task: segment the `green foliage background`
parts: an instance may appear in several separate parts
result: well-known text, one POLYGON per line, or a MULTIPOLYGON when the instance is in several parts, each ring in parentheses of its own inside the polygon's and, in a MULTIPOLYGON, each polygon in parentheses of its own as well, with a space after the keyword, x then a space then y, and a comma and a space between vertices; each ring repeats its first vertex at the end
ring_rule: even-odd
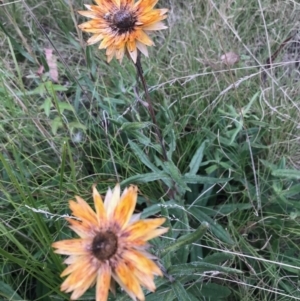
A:
MULTIPOLYGON (((140 193, 137 209, 145 217, 162 215, 166 217, 170 230, 164 237, 151 241, 153 253, 157 255, 169 276, 156 280, 157 289, 155 293, 146 292, 146 300, 229 300, 299 300, 299 199, 300 188, 299 153, 299 80, 284 75, 285 70, 280 56, 271 69, 266 69, 267 81, 261 80, 265 61, 299 25, 299 4, 294 1, 230 1, 170 1, 160 1, 157 6, 169 8, 168 29, 153 36, 156 46, 150 49, 150 57, 141 59, 159 127, 166 145, 168 161, 162 161, 162 153, 147 109, 138 101, 135 89, 137 82, 134 64, 125 58, 121 66, 115 59, 108 65, 105 61, 105 53, 94 47, 85 47, 87 36, 78 30, 77 25, 85 20, 75 12, 83 7, 83 1, 21 1, 0 3, 0 272, 0 295, 3 300, 68 300, 69 296, 58 289, 62 281, 59 275, 63 269, 62 258, 54 254, 50 244, 54 241, 73 236, 62 216, 69 214, 68 201, 78 194, 91 202, 91 187, 94 182, 102 194, 119 180, 123 188, 131 183, 139 185, 140 193), (52 49, 58 60, 59 82, 51 82, 44 49, 52 49), (219 57, 229 51, 239 54, 241 60, 234 66, 223 65, 219 57), (41 65, 44 69, 43 74, 37 73, 41 65)), ((116 296, 111 295, 109 300, 129 300, 119 288, 116 296)), ((91 288, 81 300, 94 300, 94 292, 91 288)))

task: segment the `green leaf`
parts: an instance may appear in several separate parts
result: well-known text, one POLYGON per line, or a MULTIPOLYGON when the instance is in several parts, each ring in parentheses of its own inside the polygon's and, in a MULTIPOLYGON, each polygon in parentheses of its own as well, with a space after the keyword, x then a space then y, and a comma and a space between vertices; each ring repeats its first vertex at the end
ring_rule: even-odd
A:
POLYGON ((286 158, 284 157, 282 157, 279 162, 278 164, 278 168, 281 169, 286 169, 286 158))
POLYGON ((73 133, 75 129, 78 130, 82 130, 84 132, 86 131, 87 127, 78 121, 74 121, 76 122, 71 122, 68 124, 69 126, 70 131, 73 135, 73 133))
POLYGON ((56 84, 54 84, 50 81, 45 81, 47 82, 40 83, 39 86, 34 89, 34 90, 26 92, 26 95, 33 95, 38 94, 42 96, 47 93, 50 93, 50 91, 63 92, 67 91, 69 89, 64 86, 56 84))
POLYGON ((132 133, 132 134, 142 145, 151 147, 157 151, 159 153, 161 153, 161 148, 159 145, 152 144, 151 139, 144 134, 143 133, 143 132, 136 131, 132 133))
MULTIPOLYGON (((177 220, 173 226, 173 229, 175 229, 180 232, 187 233, 190 229, 189 224, 189 220, 187 212, 185 210, 181 210, 181 215, 178 221, 177 220)), ((189 244, 187 244, 180 248, 179 248, 177 252, 176 253, 176 259, 177 257, 179 263, 185 263, 189 261, 188 259, 190 255, 191 245, 189 244)))
MULTIPOLYGON (((154 293, 150 293, 152 294, 146 296, 146 301, 162 301, 160 300, 167 301, 171 301, 175 299, 176 297, 173 291, 174 290, 167 290, 167 292, 165 288, 162 290, 158 290, 154 293)), ((117 301, 121 301, 119 298, 117 301)), ((157 280, 156 283, 157 285, 157 280)), ((130 300, 132 300, 131 298, 130 300)))
POLYGON ((130 146, 136 155, 141 161, 141 162, 154 172, 160 172, 160 170, 154 165, 140 148, 137 144, 130 140, 128 140, 128 142, 130 146))
POLYGON ((204 222, 203 222, 198 229, 193 232, 182 236, 174 242, 166 247, 161 251, 161 257, 163 257, 170 252, 173 252, 179 249, 179 248, 188 244, 190 244, 202 238, 202 237, 206 232, 209 226, 208 223, 204 222))
POLYGON ((282 195, 285 197, 292 197, 300 193, 300 184, 297 184, 283 191, 281 191, 282 195))
POLYGON ((242 119, 238 121, 235 121, 236 129, 227 132, 228 136, 231 136, 230 143, 231 146, 235 141, 236 140, 236 136, 240 133, 243 128, 243 121, 242 119))
POLYGON ((145 183, 161 180, 165 182, 170 182, 170 186, 171 185, 171 181, 169 175, 164 172, 152 172, 154 173, 139 174, 126 179, 125 180, 121 182, 121 185, 125 186, 132 183, 145 183))
POLYGON ((200 222, 207 222, 212 233, 223 242, 224 242, 230 245, 234 245, 234 242, 228 233, 228 232, 223 229, 223 227, 207 215, 200 210, 194 207, 190 208, 192 209, 188 209, 188 213, 189 212, 200 222))
POLYGON ((64 112, 64 110, 68 110, 74 112, 74 107, 70 104, 66 102, 58 102, 59 110, 59 111, 62 115, 64 112))
POLYGON ((61 118, 58 116, 54 118, 51 122, 51 129, 53 134, 56 135, 58 130, 58 129, 63 127, 63 124, 61 118))
POLYGON ((278 166, 269 162, 266 160, 260 159, 262 160, 259 160, 264 166, 274 171, 275 170, 279 167, 278 166))
POLYGON ((187 173, 183 176, 183 180, 187 183, 194 184, 210 184, 221 183, 225 183, 229 182, 232 178, 216 178, 203 176, 197 175, 192 175, 188 173, 187 173))
POLYGON ((0 27, 2 31, 3 31, 10 41, 13 47, 22 55, 32 63, 35 64, 36 62, 29 53, 24 50, 16 41, 10 34, 9 35, 2 23, 0 21, 0 27))
POLYGON ((74 35, 71 34, 71 30, 70 29, 65 22, 65 20, 61 20, 63 19, 59 18, 60 14, 53 14, 53 15, 58 25, 59 23, 59 28, 63 31, 64 35, 65 38, 66 36, 68 40, 74 47, 75 45, 76 50, 79 51, 83 48, 82 47, 80 43, 78 43, 77 39, 74 39, 74 35))
POLYGON ((140 130, 142 129, 151 127, 153 125, 149 122, 125 122, 123 123, 122 124, 120 130, 131 132, 131 131, 135 131, 140 130))
MULTIPOLYGON (((188 187, 186 183, 183 179, 183 177, 180 172, 176 165, 171 161, 169 160, 170 161, 163 162, 163 170, 169 174, 171 179, 180 187, 181 191, 181 193, 185 193, 187 191, 191 191, 189 187, 188 187)), ((171 188, 170 185, 169 187, 171 188)))
POLYGON ((0 280, 0 296, 5 298, 11 301, 17 301, 22 300, 26 301, 18 295, 14 289, 13 289, 7 284, 0 280))
POLYGON ((178 300, 183 301, 192 301, 195 299, 190 297, 190 296, 181 283, 177 281, 176 280, 173 284, 172 282, 172 289, 176 296, 178 300))
POLYGON ((176 140, 175 133, 173 129, 171 129, 169 133, 170 139, 170 141, 168 145, 169 146, 169 150, 167 152, 167 156, 170 161, 172 160, 172 155, 173 153, 176 149, 176 140))
POLYGON ((225 261, 230 260, 231 260, 235 257, 231 254, 227 253, 215 253, 213 254, 208 256, 203 259, 203 262, 206 262, 212 264, 220 264, 225 261))
POLYGON ((252 105, 256 100, 260 94, 261 92, 259 91, 255 93, 248 104, 243 108, 242 113, 244 117, 247 113, 248 113, 251 108, 252 105))
POLYGON ((201 295, 203 298, 203 300, 211 300, 215 301, 222 300, 227 300, 231 293, 231 291, 229 288, 213 283, 201 283, 201 285, 194 285, 187 291, 191 291, 194 295, 199 296, 201 295))
POLYGON ((180 264, 171 266, 168 270, 168 273, 173 276, 178 276, 178 277, 186 275, 192 275, 200 273, 209 272, 219 271, 220 272, 234 274, 243 274, 242 270, 238 270, 233 268, 211 264, 206 262, 196 261, 197 262, 193 262, 185 264, 180 264))
MULTIPOLYGON (((246 204, 223 204, 219 206, 207 207, 206 207, 202 209, 204 213, 210 216, 223 215, 221 214, 225 215, 229 214, 235 211, 239 211, 251 209, 253 206, 253 205, 249 203, 244 203, 246 204)), ((197 203, 196 203, 197 205, 199 204, 197 203)))
POLYGON ((299 170, 287 169, 278 169, 274 171, 272 171, 272 175, 276 177, 284 178, 289 179, 295 179, 299 180, 300 178, 300 172, 299 170))
POLYGON ((50 97, 47 97, 43 103, 43 104, 39 107, 42 111, 43 109, 45 114, 48 118, 50 114, 50 110, 53 105, 52 106, 52 101, 50 97))
POLYGON ((161 207, 171 207, 177 204, 176 203, 174 200, 169 200, 171 201, 166 202, 163 204, 155 204, 148 207, 144 209, 141 215, 142 220, 143 219, 156 214, 160 212, 161 212, 161 207))
POLYGON ((203 158, 203 154, 206 144, 208 140, 205 140, 200 146, 197 150, 192 159, 189 165, 189 175, 196 175, 196 174, 198 171, 203 158))

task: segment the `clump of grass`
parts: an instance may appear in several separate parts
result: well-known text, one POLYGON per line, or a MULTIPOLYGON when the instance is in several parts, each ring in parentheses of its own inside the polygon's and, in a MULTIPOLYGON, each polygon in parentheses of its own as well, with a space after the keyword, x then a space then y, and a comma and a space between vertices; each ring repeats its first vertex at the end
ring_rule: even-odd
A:
MULTIPOLYGON (((0 26, 0 140, 1 144, 0 165, 0 264, 3 276, 0 282, 0 296, 10 300, 48 300, 69 298, 59 290, 62 260, 54 254, 50 246, 59 234, 63 238, 71 235, 62 217, 69 213, 67 200, 78 194, 89 200, 91 185, 96 182, 102 194, 120 178, 121 185, 138 184, 141 192, 138 201, 138 209, 144 217, 159 215, 167 217, 171 231, 163 238, 153 242, 154 249, 170 277, 157 280, 157 293, 147 295, 146 300, 166 299, 172 300, 297 300, 299 294, 297 290, 299 263, 299 171, 298 122, 299 82, 291 77, 280 80, 281 57, 266 71, 267 81, 262 81, 265 62, 287 37, 298 21, 299 9, 293 1, 235 2, 227 1, 223 3, 191 1, 160 1, 159 7, 169 7, 169 29, 154 38, 157 47, 150 49, 149 59, 143 61, 143 69, 156 115, 156 120, 166 146, 167 161, 162 160, 161 148, 155 137, 151 118, 136 96, 135 87, 137 83, 135 67, 130 61, 106 63, 104 54, 95 47, 85 47, 84 38, 75 26, 84 20, 75 12, 83 7, 82 1, 71 4, 59 1, 43 3, 32 1, 1 4, 0 26), (59 82, 52 82, 44 53, 50 47, 58 57, 59 82), (229 67, 222 64, 220 56, 231 50, 240 56, 239 64, 229 67), (201 223, 210 226, 205 235, 196 239, 185 236, 194 233, 201 223), (44 66, 42 74, 37 71, 44 66)), ((119 290, 115 300, 126 300, 119 290)), ((95 298, 92 289, 83 298, 95 298)))

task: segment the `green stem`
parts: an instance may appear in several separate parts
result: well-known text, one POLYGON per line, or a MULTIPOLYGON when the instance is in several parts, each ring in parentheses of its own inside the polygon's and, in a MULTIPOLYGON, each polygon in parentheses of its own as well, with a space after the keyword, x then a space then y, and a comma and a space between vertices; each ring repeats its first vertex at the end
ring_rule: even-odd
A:
POLYGON ((144 78, 141 62, 141 55, 139 51, 138 53, 137 60, 135 65, 137 70, 138 77, 139 77, 142 83, 143 88, 145 92, 146 99, 148 106, 148 110, 151 118, 154 125, 155 132, 156 134, 162 149, 162 153, 164 161, 168 161, 165 145, 163 140, 162 135, 159 129, 156 118, 154 109, 150 98, 148 89, 146 83, 145 76, 144 78))

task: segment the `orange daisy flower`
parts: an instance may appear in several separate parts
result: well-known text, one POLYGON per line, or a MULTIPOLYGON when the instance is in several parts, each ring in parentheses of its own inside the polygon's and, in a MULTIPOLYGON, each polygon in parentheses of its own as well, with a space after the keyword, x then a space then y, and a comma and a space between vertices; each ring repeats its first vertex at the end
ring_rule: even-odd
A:
POLYGON ((161 21, 167 18, 167 9, 153 9, 158 0, 140 0, 136 3, 135 0, 95 0, 97 5, 85 5, 89 11, 79 11, 80 14, 86 17, 92 18, 92 20, 79 25, 79 28, 86 32, 94 33, 93 35, 87 42, 88 45, 94 44, 101 41, 99 49, 106 49, 107 61, 110 62, 114 56, 121 62, 126 51, 136 64, 138 50, 148 57, 148 51, 146 46, 154 46, 153 42, 147 34, 151 31, 159 30, 167 28, 161 21))
POLYGON ((133 300, 145 300, 141 285, 153 292, 155 290, 154 275, 162 276, 162 272, 153 260, 154 256, 147 252, 147 241, 168 231, 168 228, 157 228, 165 222, 165 218, 139 220, 139 215, 132 215, 137 201, 137 186, 126 188, 120 197, 120 186, 116 185, 113 191, 109 189, 103 202, 95 186, 93 186, 93 198, 96 212, 81 198, 76 195, 76 201, 68 201, 73 214, 78 220, 66 218, 70 224, 70 228, 80 236, 80 238, 60 241, 53 243, 52 247, 56 248, 55 253, 69 255, 64 262, 69 266, 62 272, 61 277, 68 276, 61 286, 61 291, 72 292, 71 300, 75 300, 82 296, 87 289, 96 284, 96 301, 107 301, 109 289, 113 292, 115 280, 126 291, 133 300))

